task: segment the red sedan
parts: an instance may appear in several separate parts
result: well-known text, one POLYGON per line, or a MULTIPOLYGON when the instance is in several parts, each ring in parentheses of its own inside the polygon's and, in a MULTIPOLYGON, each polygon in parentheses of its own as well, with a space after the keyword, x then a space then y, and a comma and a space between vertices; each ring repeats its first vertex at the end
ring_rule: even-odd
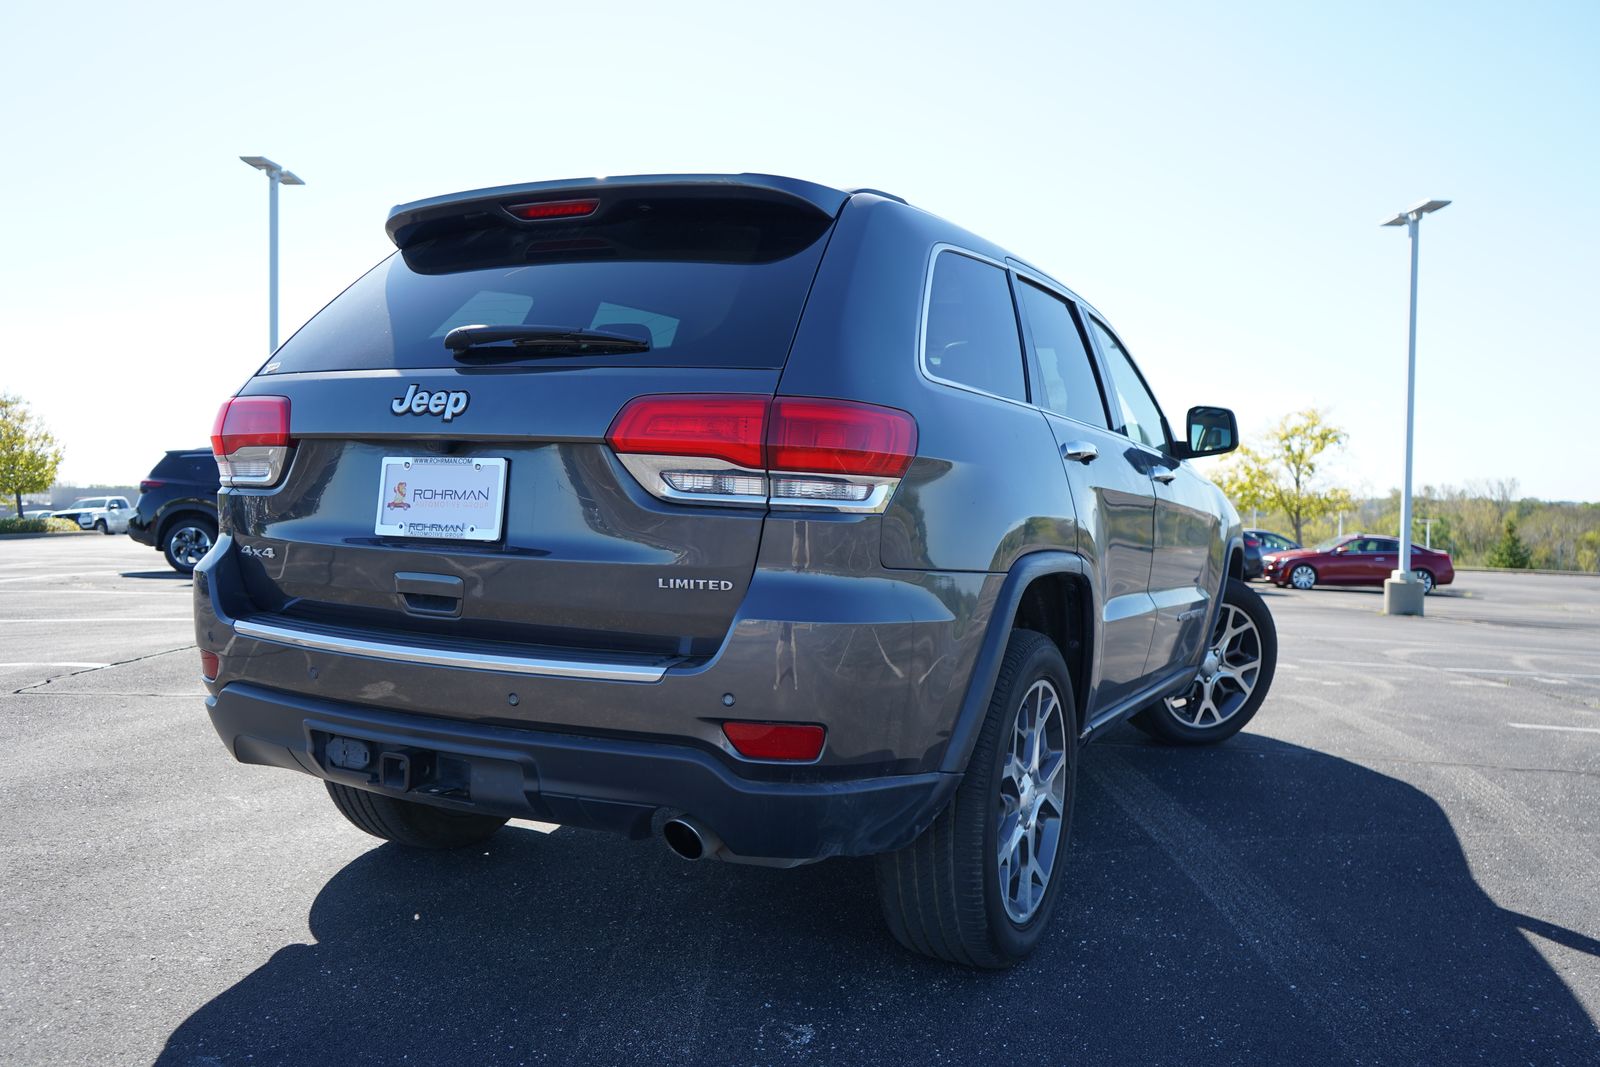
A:
MULTIPOLYGON (((1317 585, 1360 585, 1381 586, 1399 566, 1399 547, 1397 538, 1352 534, 1326 542, 1310 549, 1299 549, 1269 554, 1263 558, 1263 578, 1277 585, 1309 590, 1317 585)), ((1413 545, 1411 563, 1413 572, 1429 594, 1437 586, 1452 584, 1455 575, 1449 554, 1413 545)))

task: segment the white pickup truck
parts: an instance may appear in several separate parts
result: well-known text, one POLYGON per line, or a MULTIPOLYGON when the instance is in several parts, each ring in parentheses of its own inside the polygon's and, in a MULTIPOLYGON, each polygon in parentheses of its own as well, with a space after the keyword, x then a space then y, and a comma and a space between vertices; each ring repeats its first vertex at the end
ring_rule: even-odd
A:
POLYGON ((96 529, 105 534, 127 533, 129 519, 133 513, 131 506, 124 496, 82 498, 74 500, 70 506, 52 513, 52 517, 76 521, 82 529, 96 529))

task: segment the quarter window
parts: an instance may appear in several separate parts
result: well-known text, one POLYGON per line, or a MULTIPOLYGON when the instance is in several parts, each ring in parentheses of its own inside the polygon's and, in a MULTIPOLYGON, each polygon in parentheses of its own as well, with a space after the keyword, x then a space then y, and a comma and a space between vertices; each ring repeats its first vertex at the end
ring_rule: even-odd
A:
POLYGON ((1088 322, 1106 359, 1117 396, 1121 432, 1133 440, 1155 449, 1165 450, 1168 444, 1159 407, 1144 384, 1126 351, 1104 325, 1091 317, 1088 322))
POLYGON ((1049 410, 1099 428, 1108 426, 1105 406, 1092 361, 1070 307, 1066 301, 1024 280, 1018 289, 1019 299, 1027 319, 1039 378, 1035 401, 1049 410))
POLYGON ((926 371, 935 377, 1014 400, 1026 401, 1021 342, 1007 276, 1001 268, 948 250, 939 254, 935 261, 927 319, 923 358, 926 371))

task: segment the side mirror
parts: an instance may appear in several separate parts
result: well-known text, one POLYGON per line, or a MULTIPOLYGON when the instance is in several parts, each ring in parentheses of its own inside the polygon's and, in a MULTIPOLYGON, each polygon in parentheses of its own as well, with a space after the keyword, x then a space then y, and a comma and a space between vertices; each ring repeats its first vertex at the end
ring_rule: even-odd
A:
POLYGON ((1238 448, 1239 438, 1235 416, 1229 408, 1198 406, 1189 409, 1187 416, 1187 441, 1179 443, 1176 450, 1183 459, 1225 454, 1238 448))

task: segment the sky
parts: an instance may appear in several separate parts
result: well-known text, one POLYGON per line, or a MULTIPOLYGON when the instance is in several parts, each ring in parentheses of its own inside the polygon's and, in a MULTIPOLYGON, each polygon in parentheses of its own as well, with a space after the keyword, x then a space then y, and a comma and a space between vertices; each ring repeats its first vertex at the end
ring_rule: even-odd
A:
POLYGON ((1600 501, 1600 467, 1584 449, 1600 392, 1595 290, 1600 273, 1600 3, 1079 4, 504 3, 8 4, 0 16, 0 390, 23 395, 67 448, 61 478, 79 484, 136 482, 166 449, 203 445, 217 407, 265 360, 267 181, 237 157, 266 154, 309 183, 281 192, 282 337, 390 250, 382 225, 392 204, 495 184, 590 175, 754 171, 888 190, 1007 247, 1066 283, 1109 316, 1174 421, 1193 403, 1233 406, 1248 441, 1286 413, 1317 405, 1350 436, 1330 474, 1357 493, 1386 493, 1402 480, 1409 252, 1404 232, 1377 224, 1424 198, 1454 201, 1422 224, 1415 484, 1441 486, 1515 478, 1526 496, 1600 501))

